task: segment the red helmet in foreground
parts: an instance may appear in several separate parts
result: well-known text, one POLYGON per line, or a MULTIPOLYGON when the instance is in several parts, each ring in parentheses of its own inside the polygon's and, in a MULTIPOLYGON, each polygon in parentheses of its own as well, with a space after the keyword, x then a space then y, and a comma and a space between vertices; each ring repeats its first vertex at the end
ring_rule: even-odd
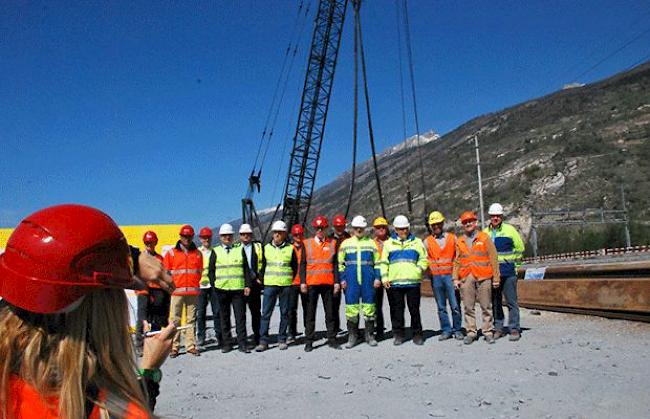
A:
POLYGON ((194 236, 195 233, 193 228, 191 225, 187 225, 187 224, 181 227, 179 234, 181 236, 194 236))
POLYGON ((333 226, 336 227, 345 227, 347 223, 347 221, 344 215, 340 214, 337 214, 333 219, 333 226))
POLYGON ((476 214, 472 211, 466 211, 461 214, 460 219, 461 223, 464 223, 470 221, 475 221, 478 219, 477 218, 476 214))
POLYGON ((125 238, 121 231, 110 217, 97 209, 80 205, 61 205, 40 210, 24 219, 17 227, 8 240, 5 253, 0 256, 0 296, 14 306, 36 313, 52 313, 62 310, 92 291, 103 288, 132 288, 138 283, 133 278, 130 251, 125 238))
POLYGON ((300 236, 304 235, 304 230, 303 226, 299 224, 296 224, 292 226, 291 231, 292 236, 300 236))
POLYGON ((155 232, 153 231, 148 231, 144 233, 143 239, 143 243, 146 244, 152 244, 156 245, 158 242, 158 238, 155 232))
POLYGON ((315 228, 327 228, 329 225, 328 220, 325 216, 319 215, 312 220, 312 227, 315 228))
POLYGON ((199 233, 199 237, 202 238, 211 238, 213 235, 212 229, 211 229, 208 227, 202 227, 199 233))

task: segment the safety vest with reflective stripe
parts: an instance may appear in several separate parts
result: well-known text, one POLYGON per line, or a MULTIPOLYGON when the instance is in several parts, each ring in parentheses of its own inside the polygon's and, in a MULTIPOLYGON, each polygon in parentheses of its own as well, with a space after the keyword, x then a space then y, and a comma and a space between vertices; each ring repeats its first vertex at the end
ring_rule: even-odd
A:
POLYGON ((374 238, 373 240, 377 246, 378 250, 379 257, 381 258, 383 250, 384 245, 384 241, 377 238, 374 238))
POLYGON ((315 237, 305 240, 304 244, 304 248, 306 260, 306 285, 333 285, 335 281, 334 276, 334 269, 338 269, 334 265, 334 261, 336 241, 331 239, 327 238, 321 244, 315 237))
MULTIPOLYGON (((158 289, 162 288, 158 284, 157 282, 153 281, 148 281, 146 285, 148 286, 143 290, 138 290, 134 292, 138 295, 149 295, 149 291, 147 291, 151 288, 158 289)), ((156 252, 153 256, 161 262, 163 262, 163 257, 157 253, 156 252)))
MULTIPOLYGON (((56 419, 60 417, 58 409, 59 398, 55 396, 49 396, 45 397, 41 396, 35 388, 14 374, 9 376, 9 392, 7 411, 8 417, 14 419, 30 419, 34 418, 43 419, 56 419)), ((150 416, 144 408, 133 402, 122 400, 113 394, 105 391, 99 391, 99 400, 109 411, 108 417, 118 419, 139 419, 150 418, 150 416)), ((96 404, 92 410, 89 417, 91 419, 99 419, 102 415, 102 410, 96 404)))
POLYGON ((211 288, 210 280, 208 274, 210 257, 212 253, 212 249, 204 247, 205 246, 200 246, 199 249, 203 256, 203 269, 200 282, 200 289, 207 289, 211 288))
POLYGON ((266 261, 266 265, 264 275, 264 285, 275 286, 291 286, 293 279, 293 271, 291 264, 294 250, 292 245, 286 242, 282 246, 278 247, 269 242, 264 248, 264 256, 266 261))
POLYGON ((425 246, 427 250, 429 269, 432 275, 451 275, 453 268, 453 261, 455 254, 456 236, 452 233, 445 233, 445 245, 442 249, 436 239, 433 235, 428 236, 425 241, 425 246))
POLYGON ((379 268, 379 251, 376 244, 372 239, 365 237, 360 239, 355 236, 343 241, 339 248, 338 255, 340 278, 341 282, 346 281, 355 281, 361 285, 364 280, 369 281, 380 280, 381 276, 379 268))
POLYGON ((428 265, 426 252, 422 240, 411 234, 404 240, 400 240, 395 234, 385 242, 380 262, 381 277, 383 283, 390 282, 391 285, 403 286, 418 285, 421 281, 423 272, 427 269, 428 265))
POLYGON ((517 231, 512 225, 506 223, 502 223, 499 227, 495 229, 490 225, 482 231, 488 234, 495 245, 498 257, 500 273, 502 277, 507 277, 516 275, 516 269, 521 263, 525 246, 521 237, 517 231))
POLYGON ((493 278, 493 271, 486 243, 490 240, 489 236, 485 233, 479 230, 470 250, 467 245, 466 240, 461 236, 457 241, 457 255, 460 265, 459 274, 459 278, 463 279, 471 274, 478 281, 493 278))
POLYGON ((215 288, 225 290, 242 290, 245 288, 244 265, 245 262, 241 245, 235 245, 228 251, 221 245, 212 248, 216 254, 215 273, 215 288))
POLYGON ((195 248, 183 251, 178 244, 177 247, 171 249, 164 255, 164 266, 170 273, 176 288, 172 295, 200 295, 200 281, 203 270, 203 257, 201 252, 195 248))
POLYGON ((296 259, 298 262, 298 268, 295 275, 293 279, 292 285, 300 285, 300 265, 301 257, 303 249, 303 246, 298 247, 296 244, 293 244, 294 251, 296 255, 296 259))

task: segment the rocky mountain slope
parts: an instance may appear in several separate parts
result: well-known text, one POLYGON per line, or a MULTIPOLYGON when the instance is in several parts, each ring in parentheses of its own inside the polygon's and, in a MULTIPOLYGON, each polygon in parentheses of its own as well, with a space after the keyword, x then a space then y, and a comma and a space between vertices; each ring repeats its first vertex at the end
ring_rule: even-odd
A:
MULTIPOLYGON (((421 192, 424 181, 427 208, 440 210, 454 219, 465 209, 477 210, 479 206, 474 148, 472 136, 479 135, 485 204, 498 200, 505 206, 509 219, 527 235, 531 225, 531 212, 544 209, 621 208, 621 187, 625 187, 626 201, 631 219, 643 222, 650 219, 650 62, 630 70, 593 84, 567 89, 496 112, 475 118, 439 138, 433 133, 423 134, 419 148, 411 138, 379 155, 379 168, 388 217, 407 212, 407 185, 412 192, 413 215, 420 220, 424 211, 424 200, 421 192), (424 178, 421 174, 420 154, 423 162, 424 178)), ((323 213, 330 216, 345 210, 351 173, 347 172, 316 191, 310 214, 323 213)), ((351 212, 373 217, 380 212, 371 161, 366 161, 357 168, 356 190, 351 212)))

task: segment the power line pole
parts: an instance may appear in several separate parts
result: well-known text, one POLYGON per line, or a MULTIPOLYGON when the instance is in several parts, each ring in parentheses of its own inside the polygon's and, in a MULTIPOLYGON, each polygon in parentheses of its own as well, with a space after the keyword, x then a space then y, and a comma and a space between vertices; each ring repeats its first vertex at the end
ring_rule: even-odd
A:
POLYGON ((477 135, 474 135, 474 143, 476 155, 476 163, 477 169, 478 185, 480 205, 480 209, 481 229, 485 228, 484 211, 484 207, 482 185, 482 180, 480 160, 479 146, 478 139, 477 135))

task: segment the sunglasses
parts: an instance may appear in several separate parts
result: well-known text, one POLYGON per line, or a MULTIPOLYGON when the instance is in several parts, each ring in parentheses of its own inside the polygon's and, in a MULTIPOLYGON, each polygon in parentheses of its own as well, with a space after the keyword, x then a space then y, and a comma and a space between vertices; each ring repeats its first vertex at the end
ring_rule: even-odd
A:
POLYGON ((469 221, 464 221, 463 220, 462 225, 467 225, 473 223, 477 222, 475 221, 477 220, 467 220, 469 221))

